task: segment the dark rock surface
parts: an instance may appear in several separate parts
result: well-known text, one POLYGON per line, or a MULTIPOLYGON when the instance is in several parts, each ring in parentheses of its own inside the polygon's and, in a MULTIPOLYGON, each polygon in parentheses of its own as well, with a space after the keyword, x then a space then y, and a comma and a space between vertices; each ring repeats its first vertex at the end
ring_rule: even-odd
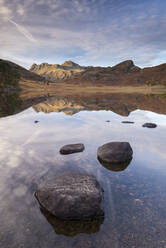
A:
POLYGON ((133 151, 129 143, 127 142, 112 142, 105 144, 98 148, 98 152, 97 153, 99 161, 106 163, 114 164, 125 163, 132 160, 133 151))
POLYGON ((91 234, 99 232, 101 226, 104 220, 104 216, 102 216, 99 218, 93 220, 77 221, 76 220, 72 221, 63 220, 59 219, 52 215, 48 212, 41 208, 41 212, 47 220, 52 226, 57 235, 62 235, 69 236, 73 237, 79 234, 83 233, 87 234, 91 234))
POLYGON ((156 128, 158 126, 154 123, 146 123, 141 126, 143 127, 152 128, 156 128))
POLYGON ((132 121, 122 121, 122 123, 127 124, 134 124, 134 122, 132 121))
POLYGON ((103 206, 104 191, 100 185, 94 177, 89 175, 81 174, 62 174, 53 179, 45 182, 39 186, 35 194, 35 195, 41 206, 50 213, 60 219, 67 220, 81 220, 92 219, 100 217, 104 215, 103 206))
POLYGON ((60 149, 60 153, 64 155, 70 154, 74 153, 81 152, 85 149, 84 144, 80 143, 78 144, 69 144, 64 146, 60 149))

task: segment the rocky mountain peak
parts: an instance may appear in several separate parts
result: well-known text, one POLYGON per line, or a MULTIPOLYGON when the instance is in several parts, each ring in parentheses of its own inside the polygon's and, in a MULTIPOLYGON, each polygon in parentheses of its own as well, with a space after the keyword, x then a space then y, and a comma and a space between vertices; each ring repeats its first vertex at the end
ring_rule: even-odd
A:
POLYGON ((134 71, 135 72, 140 70, 140 68, 136 66, 135 65, 133 61, 131 60, 128 60, 124 61, 116 65, 117 66, 112 67, 114 71, 115 70, 116 70, 124 72, 130 72, 134 71))
POLYGON ((70 61, 65 61, 62 65, 62 66, 66 67, 70 67, 77 68, 75 67, 80 68, 80 65, 73 62, 74 61, 68 60, 70 61))
POLYGON ((32 64, 32 66, 30 67, 30 71, 32 71, 36 69, 37 68, 37 64, 36 63, 32 64))

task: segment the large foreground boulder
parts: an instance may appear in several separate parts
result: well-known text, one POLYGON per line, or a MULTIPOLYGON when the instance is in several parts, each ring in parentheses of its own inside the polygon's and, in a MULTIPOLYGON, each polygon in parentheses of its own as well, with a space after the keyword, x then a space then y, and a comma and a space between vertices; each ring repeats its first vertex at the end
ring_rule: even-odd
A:
POLYGON ((130 162, 132 158, 133 152, 133 151, 129 143, 127 142, 112 142, 105 144, 98 148, 98 152, 97 153, 99 161, 100 161, 107 164, 120 164, 128 162, 130 162))
POLYGON ((75 153, 81 152, 85 149, 84 144, 80 143, 76 144, 69 144, 64 146, 60 149, 60 153, 64 155, 75 153))
POLYGON ((41 206, 50 213, 58 218, 65 220, 83 220, 96 218, 100 217, 104 215, 103 206, 103 200, 104 196, 103 189, 94 177, 89 175, 81 174, 63 174, 58 176, 54 179, 45 182, 39 186, 35 194, 35 195, 41 206))

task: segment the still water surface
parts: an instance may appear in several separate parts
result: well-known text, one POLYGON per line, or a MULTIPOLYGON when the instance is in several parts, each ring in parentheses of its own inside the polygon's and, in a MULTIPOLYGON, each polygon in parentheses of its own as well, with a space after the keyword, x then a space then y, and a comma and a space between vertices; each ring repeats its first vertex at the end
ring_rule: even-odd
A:
POLYGON ((9 248, 90 248, 110 247, 115 248, 166 248, 166 242, 166 119, 166 115, 158 114, 150 111, 136 110, 130 113, 128 117, 124 117, 111 111, 81 111, 72 115, 68 115, 63 112, 55 112, 47 113, 35 111, 35 107, 31 107, 20 113, 0 119, 0 247, 9 248), (96 177, 104 189, 105 215, 103 220, 85 223, 66 223, 53 219, 41 210, 34 196, 38 184, 63 172, 78 172, 87 173, 96 177), (129 166, 121 171, 116 172, 101 165, 97 158, 97 148, 103 144, 112 141, 129 141, 133 149, 133 158, 129 166), (85 146, 85 152, 65 156, 58 154, 62 145, 82 142, 85 146), (158 126, 154 129, 143 128, 142 124, 146 122, 155 122, 158 126), (134 121, 134 124, 123 124, 122 121, 134 121), (40 122, 34 124, 36 120, 40 122))

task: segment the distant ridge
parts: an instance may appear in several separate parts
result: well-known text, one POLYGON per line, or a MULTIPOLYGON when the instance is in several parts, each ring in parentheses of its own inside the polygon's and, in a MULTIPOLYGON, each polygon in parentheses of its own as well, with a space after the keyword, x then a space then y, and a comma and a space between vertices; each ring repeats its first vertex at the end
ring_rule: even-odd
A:
POLYGON ((71 84, 69 83, 80 85, 78 84, 91 85, 106 86, 110 85, 115 86, 122 86, 129 85, 133 86, 146 85, 162 85, 166 86, 166 64, 162 64, 157 66, 144 68, 143 69, 136 66, 132 60, 129 60, 122 62, 112 67, 90 67, 88 68, 84 71, 77 75, 76 75, 71 79, 65 80, 65 82, 71 84))

